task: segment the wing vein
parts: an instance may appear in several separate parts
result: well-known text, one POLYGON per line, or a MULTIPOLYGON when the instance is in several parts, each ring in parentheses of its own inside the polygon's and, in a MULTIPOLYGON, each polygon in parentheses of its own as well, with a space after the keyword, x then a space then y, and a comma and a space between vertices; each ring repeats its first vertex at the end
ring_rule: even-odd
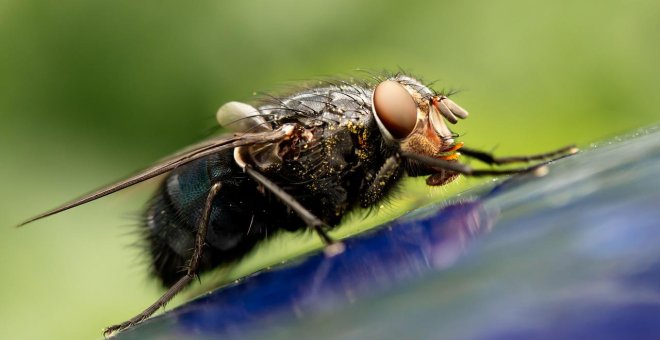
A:
POLYGON ((277 130, 257 133, 248 133, 229 137, 223 136, 203 142, 176 154, 159 162, 155 165, 127 178, 101 188, 91 193, 30 218, 19 224, 18 227, 90 202, 165 173, 185 164, 223 150, 248 145, 272 143, 285 137, 288 133, 286 129, 281 128, 277 130))

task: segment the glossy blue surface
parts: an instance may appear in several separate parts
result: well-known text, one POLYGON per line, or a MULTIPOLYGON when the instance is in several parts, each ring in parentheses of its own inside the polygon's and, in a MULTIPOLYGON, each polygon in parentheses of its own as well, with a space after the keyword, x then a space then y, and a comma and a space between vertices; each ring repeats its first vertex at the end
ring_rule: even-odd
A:
POLYGON ((346 252, 332 257, 317 253, 260 273, 191 302, 119 335, 118 339, 237 338, 291 339, 296 338, 334 339, 397 338, 504 339, 521 338, 547 339, 592 337, 600 339, 617 338, 660 338, 660 134, 654 128, 596 147, 550 165, 550 173, 543 177, 528 175, 516 176, 462 195, 454 201, 416 211, 371 232, 346 240, 346 252))

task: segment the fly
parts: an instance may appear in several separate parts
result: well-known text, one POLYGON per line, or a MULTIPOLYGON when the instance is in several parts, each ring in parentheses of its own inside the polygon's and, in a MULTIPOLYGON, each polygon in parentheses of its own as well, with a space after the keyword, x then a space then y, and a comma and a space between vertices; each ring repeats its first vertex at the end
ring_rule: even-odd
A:
POLYGON ((359 207, 377 206, 405 176, 425 176, 428 186, 443 186, 459 176, 485 176, 523 173, 544 168, 544 162, 524 167, 500 169, 475 169, 459 160, 461 155, 492 165, 552 160, 578 151, 573 145, 533 156, 497 158, 488 153, 465 147, 448 126, 468 117, 468 112, 442 93, 438 93, 410 75, 396 74, 361 82, 329 82, 283 97, 268 97, 255 107, 244 103, 232 102, 223 105, 217 112, 217 120, 230 134, 212 138, 183 150, 132 176, 27 220, 22 225, 76 207, 162 174, 168 174, 146 208, 141 226, 151 260, 151 271, 168 290, 165 294, 145 310, 129 320, 105 329, 105 336, 133 326, 149 317, 187 286, 201 273, 238 261, 269 235, 281 231, 314 230, 325 243, 327 252, 340 252, 342 245, 327 234, 327 230, 337 226, 346 213, 359 207))

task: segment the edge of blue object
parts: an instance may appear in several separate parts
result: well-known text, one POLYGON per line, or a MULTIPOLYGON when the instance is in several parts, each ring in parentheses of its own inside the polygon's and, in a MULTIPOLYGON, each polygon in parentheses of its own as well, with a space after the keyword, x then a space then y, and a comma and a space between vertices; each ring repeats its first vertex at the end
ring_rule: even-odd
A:
POLYGON ((602 338, 660 338, 660 132, 654 127, 591 148, 577 155, 551 164, 549 174, 543 177, 527 174, 496 182, 469 193, 469 197, 449 204, 432 206, 417 210, 367 233, 345 240, 346 251, 330 258, 321 252, 299 258, 217 290, 118 335, 119 339, 232 338, 332 338, 351 339, 374 338, 441 338, 498 339, 525 338, 575 338, 589 336, 602 338))

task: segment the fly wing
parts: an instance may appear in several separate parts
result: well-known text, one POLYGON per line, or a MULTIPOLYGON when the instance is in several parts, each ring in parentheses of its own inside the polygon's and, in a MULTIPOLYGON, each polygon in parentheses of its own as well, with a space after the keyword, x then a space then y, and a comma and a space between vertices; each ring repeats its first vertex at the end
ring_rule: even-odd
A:
POLYGON ((64 211, 90 202, 170 171, 180 166, 220 151, 232 148, 249 145, 274 143, 284 139, 289 135, 292 130, 286 125, 281 128, 276 130, 256 133, 248 133, 230 136, 221 136, 204 141, 160 161, 151 167, 144 170, 132 176, 115 183, 111 184, 63 205, 37 215, 19 224, 19 227, 35 221, 64 211))

